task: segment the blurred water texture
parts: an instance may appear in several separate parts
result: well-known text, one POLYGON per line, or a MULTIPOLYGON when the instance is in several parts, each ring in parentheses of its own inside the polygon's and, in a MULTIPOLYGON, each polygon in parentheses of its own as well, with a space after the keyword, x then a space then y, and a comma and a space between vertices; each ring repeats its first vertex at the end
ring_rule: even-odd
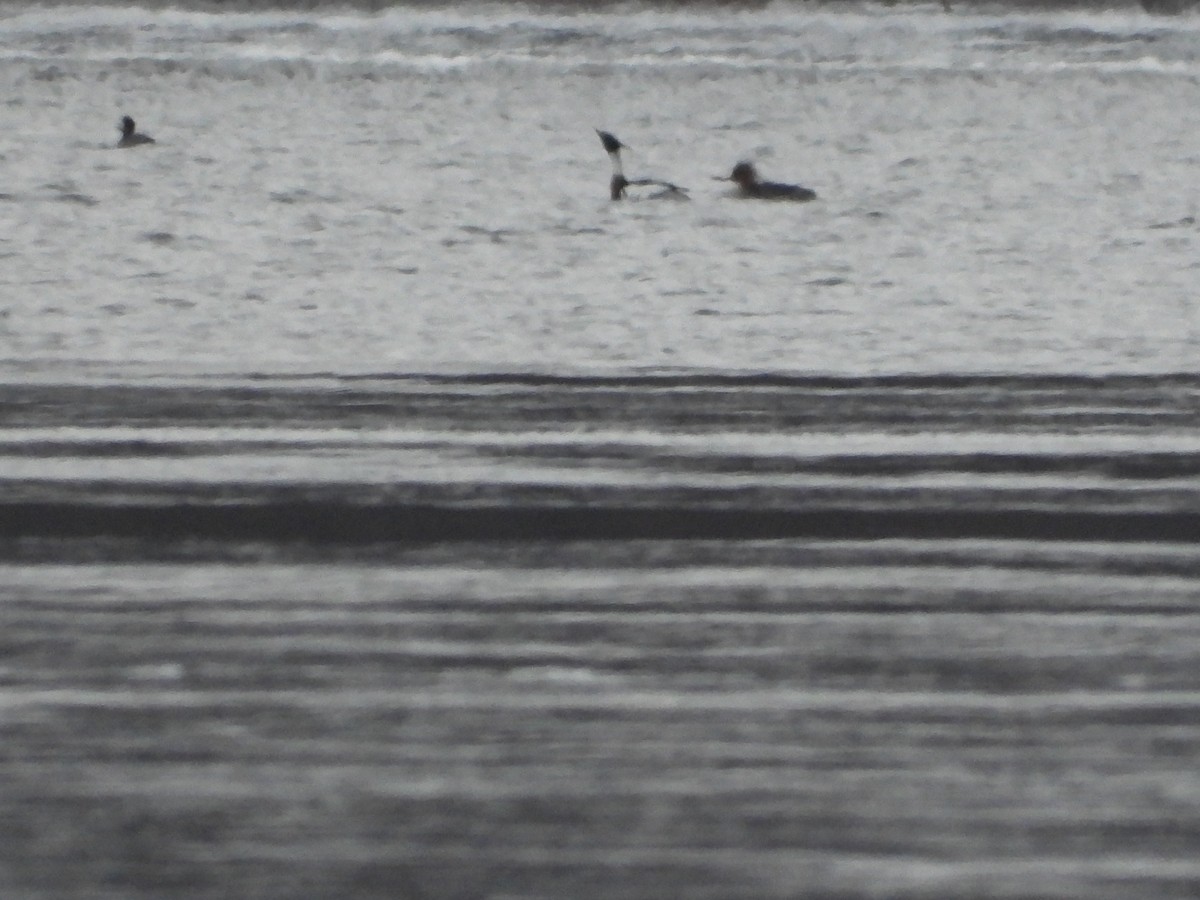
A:
POLYGON ((1197 663, 1200 497, 1194 174, 1200 21, 1127 9, 904 6, 569 9, 487 6, 240 10, 10 5, 0 11, 0 164, 0 861, 0 894, 7 898, 746 898, 1193 898, 1200 892, 1197 663), (597 126, 631 144, 626 167, 691 187, 691 204, 610 203, 597 126), (812 185, 822 198, 809 205, 741 203, 710 179, 750 156, 767 176, 812 185), (122 113, 158 139, 152 148, 113 150, 122 113))

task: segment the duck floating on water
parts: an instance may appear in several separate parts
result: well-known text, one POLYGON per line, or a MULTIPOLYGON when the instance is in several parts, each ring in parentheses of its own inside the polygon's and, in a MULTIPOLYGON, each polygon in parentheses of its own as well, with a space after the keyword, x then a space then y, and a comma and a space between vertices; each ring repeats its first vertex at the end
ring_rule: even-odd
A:
POLYGON ((119 128, 122 135, 116 147, 121 148, 128 148, 156 143, 153 138, 145 134, 137 132, 135 120, 126 114, 122 119, 119 128))
POLYGON ((666 181, 647 178, 630 180, 624 175, 620 156, 621 149, 630 149, 613 134, 595 129, 613 166, 613 174, 610 181, 610 196, 613 201, 625 199, 628 195, 628 189, 632 187, 646 187, 659 189, 643 197, 645 199, 660 199, 689 200, 687 189, 666 181))
POLYGON ((738 185, 740 196, 745 198, 802 202, 811 201, 817 198, 816 192, 808 188, 798 185, 761 181, 753 162, 741 161, 735 165, 730 175, 726 177, 717 176, 716 180, 733 182, 738 185))

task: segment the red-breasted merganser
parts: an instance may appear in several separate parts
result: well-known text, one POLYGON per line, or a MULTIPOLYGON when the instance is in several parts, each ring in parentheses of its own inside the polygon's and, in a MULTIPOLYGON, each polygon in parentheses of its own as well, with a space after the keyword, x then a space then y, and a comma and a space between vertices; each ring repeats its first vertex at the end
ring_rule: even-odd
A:
POLYGON ((610 183, 610 197, 614 202, 626 198, 630 187, 653 187, 662 189, 643 197, 645 199, 663 199, 688 200, 687 190, 670 182, 654 179, 627 179, 623 172, 620 156, 621 149, 631 149, 612 134, 598 129, 596 131, 613 166, 613 173, 610 183))
POLYGON ((126 115, 122 119, 119 127, 122 135, 117 145, 118 148, 127 148, 156 143, 154 139, 148 135, 137 132, 135 122, 130 116, 126 115))
POLYGON ((797 185, 760 181, 755 167, 752 162, 742 161, 736 165, 728 177, 717 176, 715 180, 732 181, 739 186, 739 195, 744 198, 797 201, 801 202, 815 200, 817 196, 814 190, 797 185))

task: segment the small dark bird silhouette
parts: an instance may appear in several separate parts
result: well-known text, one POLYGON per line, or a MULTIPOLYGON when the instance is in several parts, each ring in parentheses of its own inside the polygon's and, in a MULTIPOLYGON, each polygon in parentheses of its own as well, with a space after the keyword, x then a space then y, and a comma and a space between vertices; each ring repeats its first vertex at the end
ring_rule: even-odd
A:
POLYGON ((611 133, 595 129, 613 166, 613 174, 610 180, 610 197, 614 201, 626 198, 628 187, 656 187, 662 189, 650 195, 645 199, 667 199, 688 200, 687 190, 670 182, 647 178, 630 180, 624 175, 620 156, 621 149, 631 149, 611 133))
POLYGON ((753 163, 746 161, 737 163, 728 177, 717 176, 715 180, 735 182, 739 188, 739 196, 747 198, 773 200, 784 200, 801 202, 815 200, 817 196, 814 190, 797 185, 761 181, 753 163))
POLYGON ((137 132, 134 119, 127 115, 122 118, 119 128, 122 135, 116 147, 121 148, 128 148, 156 143, 154 139, 148 135, 137 132))

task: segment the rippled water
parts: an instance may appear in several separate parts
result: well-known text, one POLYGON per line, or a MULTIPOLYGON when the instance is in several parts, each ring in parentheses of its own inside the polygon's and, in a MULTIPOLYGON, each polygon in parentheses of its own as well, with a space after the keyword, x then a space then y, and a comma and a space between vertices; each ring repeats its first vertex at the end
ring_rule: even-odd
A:
POLYGON ((1197 375, 1195 128, 1200 90, 1200 19, 1128 11, 777 6, 754 10, 632 8, 574 13, 492 5, 451 9, 224 12, 74 6, 2 8, 0 16, 0 784, 0 892, 6 899, 388 898, 794 900, 799 897, 1187 899, 1200 895, 1200 643, 1200 380, 1197 375), (691 203, 609 202, 609 166, 593 128, 613 130, 629 145, 626 170, 689 186, 691 203), (743 157, 821 194, 813 205, 740 202, 712 179, 743 157), (114 150, 122 113, 158 139, 152 148, 114 150))
POLYGON ((1153 18, 1139 11, 1040 12, 774 6, 755 11, 640 9, 555 15, 519 7, 227 13, 99 7, 6 8, 0 38, 0 77, 8 87, 0 152, 6 179, 0 189, 0 356, 9 372, 71 373, 692 368, 844 373, 974 371, 1183 371, 1193 367, 1200 335, 1193 288, 1197 240, 1192 111, 1200 107, 1200 26, 1193 17, 1153 18), (689 186, 691 204, 608 202, 608 164, 592 128, 609 128, 631 146, 626 169, 689 186), (798 206, 735 202, 713 178, 743 157, 757 159, 765 176, 814 186, 822 200, 798 206), (129 112, 159 144, 116 153, 115 120, 129 112))
POLYGON ((345 898, 794 900, 798 897, 1192 898, 1200 885, 1200 771, 1194 763, 1200 732, 1200 380, 1195 376, 858 378, 700 375, 610 376, 198 377, 0 384, 0 887, 6 898, 147 898, 345 898))

